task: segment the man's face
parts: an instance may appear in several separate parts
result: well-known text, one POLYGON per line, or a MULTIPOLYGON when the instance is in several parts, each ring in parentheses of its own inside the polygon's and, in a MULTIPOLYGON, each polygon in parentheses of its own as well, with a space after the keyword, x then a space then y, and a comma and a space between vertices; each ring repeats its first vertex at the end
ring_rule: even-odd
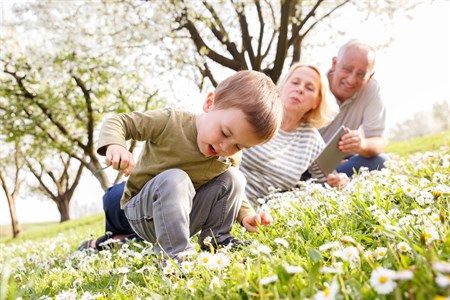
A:
POLYGON ((337 57, 333 58, 332 74, 330 80, 330 90, 338 100, 343 101, 351 97, 356 93, 360 91, 369 80, 373 74, 372 69, 372 63, 367 52, 356 47, 349 47, 338 61, 337 57))
POLYGON ((246 116, 241 110, 236 108, 220 109, 214 109, 212 101, 210 104, 205 104, 204 109, 205 113, 197 117, 197 142, 199 149, 204 156, 231 156, 242 150, 259 144, 263 142, 255 133, 253 126, 246 120, 246 116))

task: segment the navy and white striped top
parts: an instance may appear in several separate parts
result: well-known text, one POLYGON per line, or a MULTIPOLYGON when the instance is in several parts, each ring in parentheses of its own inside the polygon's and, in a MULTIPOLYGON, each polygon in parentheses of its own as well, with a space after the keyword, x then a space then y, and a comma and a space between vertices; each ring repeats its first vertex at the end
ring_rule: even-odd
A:
POLYGON ((304 172, 308 170, 312 176, 322 183, 326 181, 326 178, 315 163, 313 163, 316 158, 325 146, 325 144, 318 130, 305 124, 301 124, 295 131, 291 132, 284 131, 280 129, 276 136, 267 143, 250 148, 243 151, 243 157, 239 169, 243 172, 247 179, 246 194, 250 202, 257 207, 256 199, 261 198, 269 194, 271 189, 287 190, 295 187, 304 172))

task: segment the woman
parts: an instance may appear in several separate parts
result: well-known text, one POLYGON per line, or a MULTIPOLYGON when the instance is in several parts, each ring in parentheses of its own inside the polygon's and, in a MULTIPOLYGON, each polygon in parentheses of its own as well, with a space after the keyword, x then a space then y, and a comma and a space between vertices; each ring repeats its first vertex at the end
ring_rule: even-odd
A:
POLYGON ((332 187, 343 187, 349 180, 345 173, 335 174, 330 174, 326 178, 314 162, 314 161, 325 145, 323 140, 318 130, 332 120, 337 108, 336 104, 330 104, 326 98, 327 88, 326 83, 317 67, 297 63, 292 66, 285 78, 279 84, 279 89, 284 107, 283 121, 276 137, 267 143, 244 150, 243 158, 239 168, 244 174, 247 179, 246 193, 250 201, 256 208, 259 204, 257 199, 268 195, 271 189, 287 190, 296 186, 302 175, 307 171, 320 183, 326 182, 332 187))

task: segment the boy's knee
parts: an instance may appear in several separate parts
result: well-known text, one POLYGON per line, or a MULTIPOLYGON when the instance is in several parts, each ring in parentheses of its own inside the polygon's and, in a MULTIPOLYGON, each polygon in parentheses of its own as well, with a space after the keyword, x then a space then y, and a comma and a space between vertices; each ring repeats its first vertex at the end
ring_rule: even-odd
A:
POLYGON ((158 175, 160 179, 161 182, 168 185, 179 185, 179 184, 184 182, 188 183, 192 183, 191 182, 189 175, 184 171, 180 169, 170 169, 163 172, 158 175))
POLYGON ((244 175, 241 171, 236 168, 232 167, 227 170, 223 175, 224 175, 224 180, 226 180, 229 185, 235 187, 233 188, 238 189, 244 191, 245 189, 246 183, 246 179, 244 175))

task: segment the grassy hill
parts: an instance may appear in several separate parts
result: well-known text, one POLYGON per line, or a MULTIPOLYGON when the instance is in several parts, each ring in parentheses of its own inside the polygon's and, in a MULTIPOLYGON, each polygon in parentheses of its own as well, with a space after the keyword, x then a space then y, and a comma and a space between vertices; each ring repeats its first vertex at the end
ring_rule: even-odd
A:
MULTIPOLYGON (((89 228, 97 230, 99 234, 104 226, 104 217, 103 213, 98 214, 62 223, 47 223, 21 224, 21 236, 16 241, 40 239, 40 238, 54 236, 58 234, 70 231, 74 229, 80 230, 89 228)), ((446 131, 441 133, 424 137, 419 137, 405 141, 399 142, 390 142, 387 147, 386 152, 389 153, 393 153, 403 157, 413 153, 420 152, 435 151, 442 147, 450 148, 450 131, 446 131)), ((12 241, 11 234, 11 225, 0 226, 0 243, 7 243, 12 241)))

